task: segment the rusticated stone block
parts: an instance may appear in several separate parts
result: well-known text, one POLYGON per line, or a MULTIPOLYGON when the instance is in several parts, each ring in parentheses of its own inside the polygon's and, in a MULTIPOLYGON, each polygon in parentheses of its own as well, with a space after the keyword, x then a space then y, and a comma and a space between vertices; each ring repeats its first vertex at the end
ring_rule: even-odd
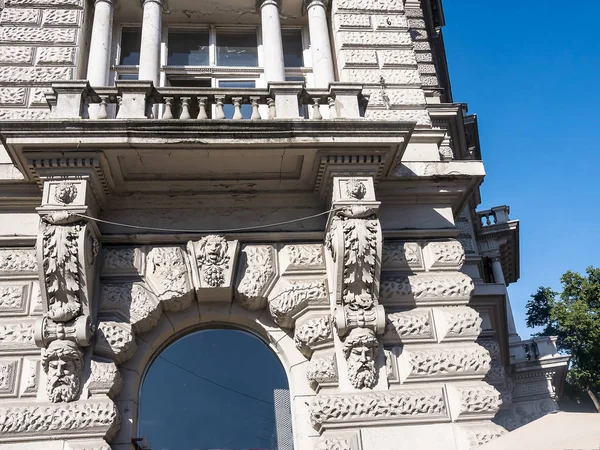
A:
POLYGON ((27 64, 32 63, 32 56, 33 52, 31 47, 6 46, 2 46, 0 49, 0 64, 27 64))
POLYGON ((26 88, 21 87, 19 88, 0 88, 0 104, 13 105, 25 105, 27 90, 26 88))
MULTIPOLYGON (((390 106, 403 105, 423 105, 426 103, 425 96, 422 90, 414 88, 416 89, 398 89, 394 90, 390 89, 386 89, 385 92, 390 106)), ((367 89, 363 91, 366 94, 370 94, 369 106, 376 106, 381 107, 386 106, 381 89, 367 89)))
POLYGON ((403 46, 412 46, 411 36, 406 32, 378 32, 364 33, 353 31, 349 32, 339 32, 338 35, 339 40, 342 44, 342 48, 353 47, 380 47, 403 46))
POLYGON ((422 85, 427 86, 436 86, 438 85, 438 81, 436 76, 422 76, 420 77, 422 85))
POLYGON ((433 57, 431 53, 424 53, 416 52, 415 55, 416 60, 418 63, 425 62, 431 62, 433 61, 433 57))
POLYGON ((21 84, 34 82, 45 83, 50 83, 54 81, 63 81, 71 79, 72 69, 68 68, 60 67, 0 67, 0 82, 9 83, 17 83, 21 84))
POLYGON ((336 30, 353 29, 372 30, 371 19, 369 15, 361 14, 336 14, 334 17, 334 23, 336 30))
POLYGON ((36 25, 39 23, 41 12, 39 9, 26 9, 22 8, 20 9, 6 8, 1 11, 0 17, 0 23, 3 25, 9 24, 28 25, 36 25))
POLYGON ((51 86, 41 86, 37 87, 31 88, 30 93, 30 97, 29 106, 48 106, 45 95, 46 92, 51 91, 51 86))
POLYGON ((50 10, 44 11, 43 16, 43 26, 77 26, 79 23, 81 12, 77 10, 68 10, 58 9, 56 10, 50 10))
POLYGON ((393 30, 408 29, 409 25, 408 19, 404 16, 398 15, 379 15, 374 17, 375 25, 376 29, 389 30, 393 30))
POLYGON ((408 20, 409 27, 415 29, 426 29, 426 25, 424 20, 422 19, 418 19, 412 18, 408 20))
POLYGON ((396 110, 383 110, 367 109, 365 116, 367 119, 374 120, 385 120, 404 121, 415 122, 419 125, 431 126, 431 120, 427 111, 425 110, 412 110, 414 109, 406 110, 402 109, 396 110))
POLYGON ((371 66, 378 67, 378 63, 376 51, 374 50, 345 49, 341 51, 341 58, 343 61, 343 67, 354 66, 371 66))
POLYGON ((81 8, 83 7, 83 0, 5 0, 5 6, 34 6, 40 8, 44 7, 48 7, 81 8))
POLYGON ((0 28, 0 41, 6 42, 43 43, 57 43, 76 44, 76 29, 63 29, 59 28, 55 29, 45 29, 25 27, 11 27, 9 28, 0 28))
POLYGON ((419 63, 418 68, 420 74, 431 74, 435 75, 436 73, 435 65, 433 64, 420 64, 419 63))
POLYGON ((343 71, 344 81, 362 83, 365 85, 371 84, 379 86, 382 81, 387 85, 420 85, 421 81, 417 69, 382 70, 360 69, 352 69, 343 71))
POLYGON ((17 381, 19 379, 20 369, 19 359, 11 359, 9 360, 0 360, 0 397, 16 397, 17 381))
POLYGON ((392 50, 380 50, 377 52, 383 68, 393 67, 410 66, 417 67, 417 61, 415 57, 415 53, 411 50, 406 50, 394 49, 392 50))
POLYGON ((36 120, 47 119, 51 113, 49 109, 6 109, 0 109, 0 120, 36 120))
POLYGON ((403 0, 339 0, 333 3, 333 8, 340 10, 344 10, 375 11, 396 12, 400 12, 404 11, 404 4, 403 0))
POLYGON ((428 41, 417 41, 413 43, 414 49, 417 51, 425 51, 429 52, 431 51, 431 47, 428 41))
POLYGON ((75 47, 40 47, 37 52, 37 64, 42 65, 69 65, 74 64, 75 54, 75 47))

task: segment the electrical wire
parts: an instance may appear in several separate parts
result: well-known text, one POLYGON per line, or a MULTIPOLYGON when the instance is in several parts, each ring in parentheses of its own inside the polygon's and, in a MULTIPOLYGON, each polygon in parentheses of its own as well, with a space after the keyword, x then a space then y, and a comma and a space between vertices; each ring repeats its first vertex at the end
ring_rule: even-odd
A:
POLYGON ((77 213, 74 215, 90 220, 101 223, 122 227, 152 231, 176 233, 185 233, 202 234, 215 233, 219 234, 224 233, 229 233, 256 230, 294 223, 300 222, 322 216, 339 210, 342 208, 331 208, 333 209, 309 216, 275 223, 260 225, 245 227, 225 229, 201 230, 196 230, 174 229, 154 227, 140 226, 109 221, 88 216, 83 214, 77 213))
POLYGON ((160 355, 159 354, 158 358, 167 362, 192 375, 207 382, 226 390, 230 391, 242 396, 270 405, 274 405, 274 403, 245 393, 226 386, 204 377, 176 363, 160 355))

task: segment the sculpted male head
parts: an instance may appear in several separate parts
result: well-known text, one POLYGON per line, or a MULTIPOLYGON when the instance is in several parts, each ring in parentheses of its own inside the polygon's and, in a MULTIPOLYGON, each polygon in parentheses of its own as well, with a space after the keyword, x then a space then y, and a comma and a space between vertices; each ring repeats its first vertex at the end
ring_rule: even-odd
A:
POLYGON ((79 392, 80 382, 83 364, 83 354, 73 342, 62 340, 54 340, 42 354, 42 364, 47 376, 47 391, 50 401, 55 403, 60 402, 69 402, 74 400, 79 392))
POLYGON ((344 341, 344 351, 347 362, 349 379, 352 385, 358 389, 365 388, 373 388, 377 381, 377 372, 375 366, 378 346, 378 342, 375 334, 372 330, 365 328, 353 328, 344 341))

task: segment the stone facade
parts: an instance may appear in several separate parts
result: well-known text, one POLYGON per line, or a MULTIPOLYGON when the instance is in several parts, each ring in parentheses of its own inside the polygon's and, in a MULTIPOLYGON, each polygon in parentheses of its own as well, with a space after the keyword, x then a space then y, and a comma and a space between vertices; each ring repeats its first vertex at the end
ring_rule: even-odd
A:
POLYGON ((139 389, 145 371, 160 349, 181 334, 216 322, 252 331, 272 345, 289 375, 295 449, 394 450, 401 441, 416 449, 468 450, 555 410, 568 360, 557 354, 554 340, 521 341, 515 331, 506 286, 519 278, 518 221, 510 220, 507 206, 476 212, 483 175, 476 120, 451 98, 441 34, 443 14, 438 0, 360 0, 239 2, 239 8, 214 8, 212 21, 260 26, 265 46, 259 68, 195 68, 195 75, 222 77, 256 74, 256 89, 170 88, 157 82, 175 73, 160 67, 158 29, 171 23, 196 24, 178 11, 190 6, 186 0, 170 2, 171 15, 161 14, 156 2, 114 5, 108 0, 86 3, 76 0, 5 0, 0 15, 0 130, 7 152, 0 154, 0 393, 0 445, 13 449, 133 449, 132 439, 137 437, 139 389), (117 79, 116 38, 122 24, 142 24, 141 81, 117 79), (288 73, 276 56, 279 20, 310 33, 305 67, 288 73), (306 75, 305 84, 284 77, 306 75))

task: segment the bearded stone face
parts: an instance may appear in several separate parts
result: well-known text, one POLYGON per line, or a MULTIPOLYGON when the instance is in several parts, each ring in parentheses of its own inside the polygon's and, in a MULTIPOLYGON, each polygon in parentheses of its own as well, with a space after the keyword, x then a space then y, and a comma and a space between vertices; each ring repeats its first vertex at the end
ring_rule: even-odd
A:
POLYGON ((377 381, 377 372, 375 368, 375 352, 373 347, 363 344, 358 344, 351 349, 347 357, 348 373, 349 379, 352 385, 358 389, 374 387, 377 381))
POLYGON ((79 390, 80 384, 80 374, 75 361, 71 359, 65 360, 58 358, 52 358, 48 360, 47 381, 47 391, 50 401, 55 402, 69 402, 74 400, 79 390))

